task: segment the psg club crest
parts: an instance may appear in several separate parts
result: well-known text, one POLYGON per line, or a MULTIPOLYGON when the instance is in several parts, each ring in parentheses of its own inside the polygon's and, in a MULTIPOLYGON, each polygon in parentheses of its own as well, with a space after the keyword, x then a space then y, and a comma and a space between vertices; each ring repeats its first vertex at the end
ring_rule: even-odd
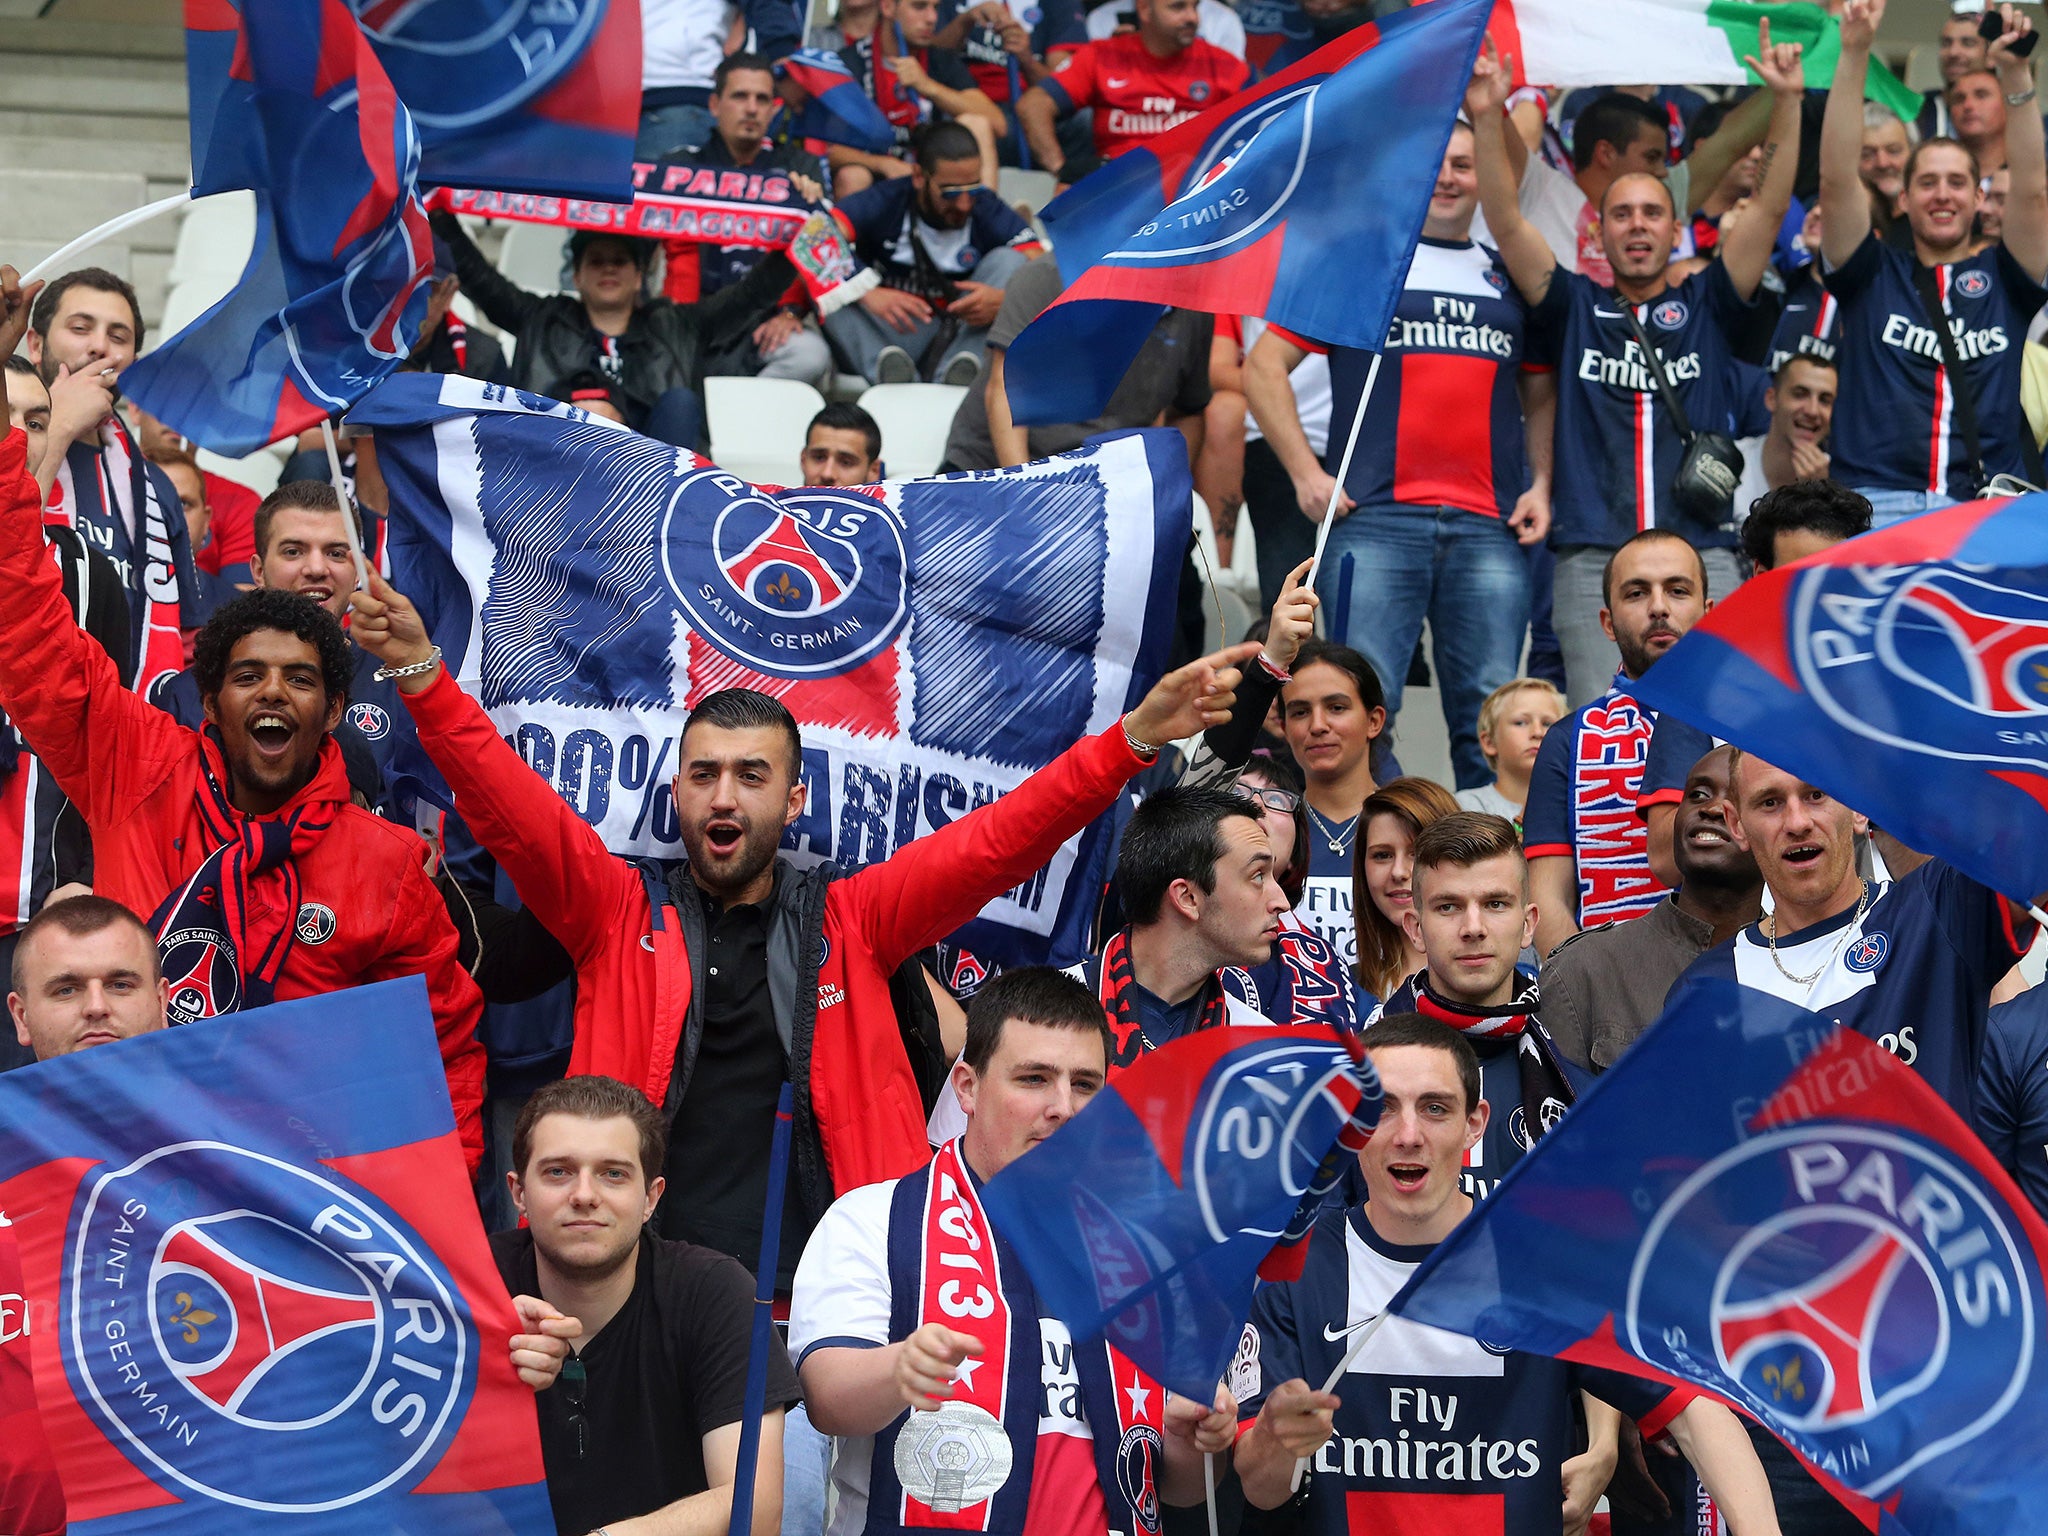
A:
POLYGON ((323 903, 310 901, 301 904, 295 922, 295 935, 299 942, 309 945, 319 945, 331 938, 336 930, 337 920, 332 908, 323 903))
POLYGON ((1862 974, 1873 973, 1882 965, 1888 954, 1889 946, 1888 936, 1882 932, 1872 932, 1862 936, 1848 947, 1844 956, 1844 963, 1851 972, 1862 974))
POLYGON ((159 941, 159 964, 169 989, 167 1016, 172 1025, 183 1025, 237 1011, 241 1001, 241 975, 233 947, 218 930, 184 929, 169 934, 159 941))
POLYGON ((661 540, 665 573, 695 632, 737 662, 763 672, 792 679, 834 676, 861 665, 895 640, 907 617, 907 556, 897 515, 869 496, 820 489, 771 497, 715 468, 685 478, 667 510, 661 540))
POLYGON ((101 1172, 82 1185, 66 1262, 68 1328, 60 1344, 79 1398, 107 1434, 170 1488, 254 1511, 298 1515, 341 1510, 386 1489, 444 1453, 472 1388, 477 1340, 453 1283, 425 1243, 354 1184, 218 1141, 193 1141, 157 1149, 117 1171, 101 1172))
POLYGON ((1968 572, 1931 565, 1817 568, 1802 573, 1790 596, 1790 654, 1804 687, 1834 722, 1868 740, 1941 759, 2048 769, 2048 598, 2002 583, 1999 571, 1968 572), (1911 689, 1921 721, 1901 727, 1895 709, 1872 708, 1872 701, 1894 694, 1901 683, 1911 689))
POLYGON ((1675 299, 1660 303, 1651 311, 1651 320, 1658 328, 1668 331, 1676 331, 1684 325, 1688 315, 1687 305, 1675 299))
POLYGON ((398 94, 419 124, 432 128, 454 130, 481 126, 543 93, 577 63, 604 15, 607 0, 350 0, 398 94))
POLYGON ((1763 1134, 1709 1161, 1669 1195, 1649 1225, 1630 1276, 1626 1346, 1664 1369, 1723 1374, 1740 1383, 1748 1406, 1805 1434, 1820 1450, 1819 1463, 1866 1498, 1881 1499, 1918 1467, 2000 1422, 2018 1403, 2038 1346, 2040 1281, 2022 1256, 2027 1240, 1971 1170, 1932 1142, 1889 1129, 1834 1124, 1802 1126, 1763 1134), (1650 1279, 1668 1294, 1675 1285, 1689 1324, 1651 1333, 1638 1323, 1638 1304, 1650 1279), (1911 1432, 1900 1409, 1936 1387, 1953 1408, 1941 1439, 1911 1432), (1696 1252, 1703 1233, 1725 1233, 1719 1253, 1696 1252))
POLYGON ((374 741, 383 739, 390 731, 391 725, 388 713, 378 705, 367 702, 357 702, 349 705, 343 717, 365 740, 374 741))
POLYGON ((1955 279, 1955 286, 1957 293, 1966 298, 1974 299, 1983 297, 1990 289, 1991 283, 1987 273, 1976 270, 1969 270, 1958 274, 1955 279))

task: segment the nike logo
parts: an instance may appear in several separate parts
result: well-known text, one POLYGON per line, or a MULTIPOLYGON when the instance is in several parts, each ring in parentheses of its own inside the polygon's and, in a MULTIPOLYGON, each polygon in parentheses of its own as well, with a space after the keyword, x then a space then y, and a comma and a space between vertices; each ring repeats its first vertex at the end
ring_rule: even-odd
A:
POLYGON ((1127 79, 1106 78, 1104 82, 1106 87, 1110 89, 1124 89, 1129 83, 1127 79))
POLYGON ((1333 1329, 1326 1323, 1323 1329, 1323 1336, 1326 1342, 1338 1342, 1370 1325, 1374 1318, 1369 1318, 1357 1323, 1348 1325, 1339 1329, 1333 1329))
POLYGON ((1596 318, 1624 318, 1620 312, 1606 310, 1596 307, 1594 313, 1596 318))

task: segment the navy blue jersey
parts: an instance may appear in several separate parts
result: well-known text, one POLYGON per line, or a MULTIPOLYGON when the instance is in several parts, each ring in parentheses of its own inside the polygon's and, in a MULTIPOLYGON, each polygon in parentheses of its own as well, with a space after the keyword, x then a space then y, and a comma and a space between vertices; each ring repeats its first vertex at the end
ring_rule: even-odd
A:
POLYGON ((1967 1122, 1973 1118, 1974 1088, 1986 1037, 1989 992, 2026 949, 2001 896, 1935 859, 1893 882, 1873 883, 1871 903, 1858 924, 1854 907, 1780 938, 1774 960, 1763 923, 1754 924, 1699 957, 1686 972, 1730 979, 1789 1001, 1869 1037, 1914 1068, 1967 1122), (1810 975, 1810 985, 1792 979, 1810 975))
POLYGON ((1636 801, 1637 813, 1644 816, 1655 803, 1676 805, 1682 801, 1685 783, 1693 766, 1717 744, 1709 733, 1673 716, 1666 715, 1657 721, 1650 742, 1636 801))
POLYGON ((1546 732, 1532 775, 1523 821, 1524 851, 1529 858, 1560 856, 1573 858, 1578 899, 1576 921, 1582 929, 1639 916, 1661 901, 1667 890, 1649 870, 1647 828, 1637 815, 1637 799, 1657 717, 1633 697, 1630 680, 1618 672, 1608 691, 1546 732))
POLYGON ((1784 302, 1773 331, 1765 367, 1772 376, 1787 358, 1801 355, 1835 366, 1841 339, 1841 302, 1821 284, 1811 265, 1787 283, 1784 302))
MULTIPOLYGON (((1379 1327, 1339 1379, 1333 1433, 1312 1459, 1306 1476, 1307 1528, 1316 1536, 1542 1536, 1562 1531, 1561 1463, 1577 1453, 1576 1401, 1581 1389, 1642 1421, 1645 1434, 1654 1434, 1690 1400, 1690 1394, 1598 1369, 1519 1352, 1497 1352, 1469 1338, 1393 1316, 1379 1327)), ((1383 1309, 1432 1248, 1392 1244, 1373 1230, 1360 1207, 1326 1213, 1316 1224, 1299 1281, 1260 1286, 1227 1379, 1244 1421, 1252 1418, 1274 1388, 1296 1378, 1320 1388, 1348 1351, 1354 1333, 1383 1309)))
MULTIPOLYGON (((1653 526, 1677 531, 1697 547, 1731 547, 1737 542, 1732 524, 1708 525, 1678 512, 1670 488, 1684 448, 1677 430, 1660 398, 1652 367, 1633 340, 1613 289, 1559 268, 1542 303, 1531 312, 1532 350, 1557 356, 1558 402, 1554 441, 1553 546, 1618 547, 1637 532, 1653 526)), ((1735 433, 1740 425, 1740 388, 1729 336, 1751 307, 1737 294, 1718 260, 1636 311, 1663 362, 1693 430, 1735 433)))
POLYGON ((1218 973, 1225 992, 1277 1024, 1323 1026, 1351 1033, 1359 1027, 1363 1010, 1369 1012, 1377 1001, 1368 994, 1360 995, 1351 966, 1339 961, 1335 948, 1291 911, 1281 918, 1282 927, 1265 962, 1249 967, 1229 966, 1218 973))
MULTIPOLYGON (((1833 479, 1850 486, 1937 493, 1968 500, 1978 492, 1939 339, 1915 284, 1916 255, 1886 246, 1872 234, 1842 266, 1825 275, 1826 288, 1841 301, 1841 372, 1830 445, 1833 479)), ((2021 406, 2022 347, 2029 323, 2048 296, 1999 243, 1961 262, 1937 266, 1933 272, 1974 406, 1985 475, 2024 473, 2022 443, 2028 428, 2021 406)))
POLYGON ((921 293, 939 283, 969 277, 982 257, 1003 246, 1013 247, 1029 255, 1041 248, 1032 227, 994 192, 984 187, 973 193, 969 222, 959 229, 938 229, 919 219, 913 178, 905 177, 881 181, 839 203, 836 214, 861 262, 878 270, 885 286, 921 293), (918 247, 928 260, 929 270, 921 275, 918 269, 918 247))
MULTIPOLYGON (((1524 361, 1526 307, 1492 250, 1476 242, 1419 241, 1390 328, 1345 487, 1361 510, 1392 503, 1453 507, 1491 517, 1508 515, 1529 481, 1518 382, 1524 361), (1483 410, 1486 429, 1475 431, 1483 410)), ((1347 423, 1354 417, 1374 354, 1342 347, 1329 350, 1334 420, 1347 423)), ((1324 464, 1333 474, 1344 452, 1344 434, 1333 434, 1324 464)), ((1282 336, 1311 351, 1325 351, 1321 343, 1273 326, 1282 336)))
POLYGON ((1977 1129, 1984 1142, 2044 1218, 2048 1218, 2048 988, 2036 987, 1989 1011, 1988 1030, 1977 1089, 1977 1129))

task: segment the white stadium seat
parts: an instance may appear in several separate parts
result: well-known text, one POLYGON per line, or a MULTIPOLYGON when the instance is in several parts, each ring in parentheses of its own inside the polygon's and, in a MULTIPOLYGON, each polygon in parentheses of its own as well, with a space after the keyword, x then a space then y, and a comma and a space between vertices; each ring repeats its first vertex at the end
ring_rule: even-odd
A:
POLYGON ((801 482, 800 458, 808 423, 825 405, 824 397, 809 384, 793 380, 741 377, 712 377, 705 380, 705 406, 713 461, 748 481, 793 486, 801 482))
POLYGON ((953 419, 967 392, 966 387, 924 383, 873 385, 862 394, 857 404, 875 418, 881 430, 885 473, 889 479, 907 479, 933 474, 941 463, 953 419))

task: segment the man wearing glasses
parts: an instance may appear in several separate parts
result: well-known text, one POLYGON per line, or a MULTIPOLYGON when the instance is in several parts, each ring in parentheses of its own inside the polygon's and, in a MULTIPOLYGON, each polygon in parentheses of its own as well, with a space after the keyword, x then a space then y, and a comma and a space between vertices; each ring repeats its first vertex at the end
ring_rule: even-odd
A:
POLYGON ((922 378, 965 387, 981 374, 988 331, 1000 308, 1007 278, 1043 249, 1032 227, 982 181, 983 158, 973 135, 957 123, 944 122, 921 129, 912 176, 884 181, 849 197, 834 210, 860 261, 879 275, 879 285, 826 319, 826 332, 852 367, 873 383, 902 383, 922 378))
MULTIPOLYGON (((510 1191, 526 1225, 491 1238, 501 1277, 515 1295, 538 1295, 582 1327, 558 1380, 537 1398, 545 1472, 558 1536, 632 1536, 632 1532, 727 1530, 745 1401, 754 1283, 742 1264, 712 1249, 655 1237, 647 1227, 663 1192, 667 1134, 662 1114, 637 1090, 608 1077, 578 1076, 548 1084, 529 1099, 515 1126, 510 1191)), ((780 1529, 783 1491, 782 1414, 799 1396, 795 1374, 780 1340, 771 1337, 751 1536, 772 1536, 780 1529)))

